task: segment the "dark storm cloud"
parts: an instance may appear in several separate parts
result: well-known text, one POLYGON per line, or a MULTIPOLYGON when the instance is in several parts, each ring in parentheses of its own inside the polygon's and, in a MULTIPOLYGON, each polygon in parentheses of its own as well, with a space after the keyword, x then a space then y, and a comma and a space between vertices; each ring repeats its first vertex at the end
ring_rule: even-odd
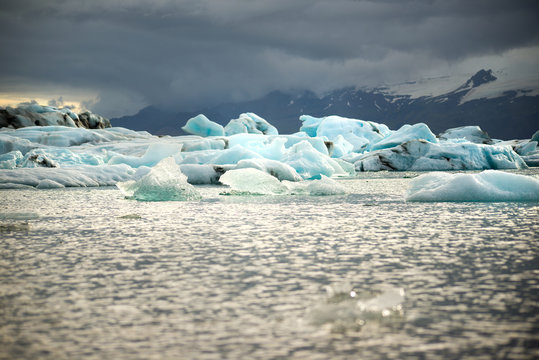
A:
POLYGON ((502 53, 513 48, 538 45, 539 41, 538 8, 535 1, 416 1, 408 0, 366 1, 260 0, 108 1, 43 1, 17 0, 0 5, 0 42, 3 52, 0 62, 0 90, 8 92, 7 86, 16 82, 65 84, 98 92, 101 98, 95 109, 109 114, 121 103, 128 107, 159 103, 188 108, 207 102, 216 102, 257 96, 274 89, 309 88, 320 91, 340 86, 373 83, 399 78, 440 62, 456 62, 473 56, 502 53))

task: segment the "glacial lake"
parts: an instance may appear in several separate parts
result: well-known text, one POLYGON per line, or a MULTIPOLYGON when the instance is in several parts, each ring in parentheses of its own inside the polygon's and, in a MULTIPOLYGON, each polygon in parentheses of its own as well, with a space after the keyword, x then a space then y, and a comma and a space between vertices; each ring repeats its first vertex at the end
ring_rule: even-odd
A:
MULTIPOLYGON (((125 199, 117 188, 75 188, 44 190, 0 190, 0 359, 412 359, 511 358, 526 359, 539 358, 539 202, 467 203, 408 203, 403 199, 409 182, 417 174, 380 172, 339 180, 349 194, 336 196, 237 196, 224 194, 225 186, 197 186, 204 199, 197 202, 139 202, 125 199)), ((518 172, 538 176, 539 168, 518 172)))

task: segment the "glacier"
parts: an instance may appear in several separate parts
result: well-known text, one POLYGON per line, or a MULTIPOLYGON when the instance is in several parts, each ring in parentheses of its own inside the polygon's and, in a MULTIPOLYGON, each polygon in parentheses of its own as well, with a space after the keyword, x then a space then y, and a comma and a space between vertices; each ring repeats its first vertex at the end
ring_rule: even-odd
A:
POLYGON ((460 174, 442 173, 436 172, 422 175, 412 180, 412 182, 406 196, 406 201, 441 202, 489 202, 512 201, 539 201, 539 179, 529 176, 522 175, 493 170, 487 170, 477 174, 460 174))
MULTIPOLYGON (((191 135, 158 137, 150 134, 117 127, 93 129, 57 125, 24 127, 16 129, 8 127, 0 128, 0 188, 32 187, 37 188, 52 188, 78 186, 111 186, 119 182, 140 181, 147 176, 138 187, 148 189, 159 184, 154 170, 165 158, 171 167, 171 161, 179 167, 173 172, 190 184, 225 184, 234 173, 266 175, 287 194, 341 194, 344 190, 334 185, 333 178, 353 176, 361 171, 423 171, 513 169, 524 169, 539 164, 538 135, 534 134, 530 139, 504 141, 491 138, 477 126, 469 126, 447 130, 436 137, 424 123, 407 124, 396 130, 389 129, 386 125, 368 121, 337 116, 317 117, 306 115, 299 116, 302 124, 298 132, 291 134, 281 134, 263 118, 253 113, 243 113, 223 127, 201 114, 188 120, 184 127, 191 135)), ((131 189, 136 199, 134 184, 122 188, 131 189)), ((274 189, 271 193, 280 193, 274 189)))

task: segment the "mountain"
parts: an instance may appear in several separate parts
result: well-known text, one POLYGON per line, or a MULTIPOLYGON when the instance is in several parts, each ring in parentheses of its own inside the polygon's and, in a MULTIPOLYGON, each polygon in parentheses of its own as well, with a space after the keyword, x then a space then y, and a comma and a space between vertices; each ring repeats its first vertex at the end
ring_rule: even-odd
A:
POLYGON ((303 114, 318 116, 337 115, 384 123, 394 130, 407 123, 411 124, 421 122, 426 123, 435 134, 450 128, 468 125, 478 125, 492 137, 501 139, 530 138, 535 131, 539 130, 539 81, 524 80, 520 81, 510 80, 501 72, 496 74, 491 70, 481 70, 467 79, 459 79, 448 77, 441 77, 371 88, 346 88, 335 90, 320 97, 309 91, 293 93, 274 91, 261 98, 244 102, 226 103, 193 112, 175 112, 167 111, 151 106, 143 109, 135 115, 110 120, 113 126, 121 126, 137 130, 146 130, 157 135, 179 135, 183 133, 180 128, 191 117, 203 112, 209 119, 224 125, 243 112, 254 112, 266 119, 282 133, 293 133, 299 130, 301 123, 298 118, 303 114))

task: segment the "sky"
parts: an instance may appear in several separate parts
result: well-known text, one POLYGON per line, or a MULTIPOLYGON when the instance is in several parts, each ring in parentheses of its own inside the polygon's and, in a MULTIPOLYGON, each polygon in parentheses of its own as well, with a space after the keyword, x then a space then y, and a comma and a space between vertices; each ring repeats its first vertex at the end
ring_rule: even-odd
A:
POLYGON ((108 117, 132 114, 151 104, 185 112, 224 102, 257 98, 273 90, 288 91, 306 89, 320 93, 347 86, 371 86, 415 80, 426 77, 471 74, 483 68, 506 71, 510 76, 539 78, 539 3, 535 0, 376 0, 151 0, 5 0, 0 3, 0 106, 33 99, 44 104, 81 106, 108 117))

